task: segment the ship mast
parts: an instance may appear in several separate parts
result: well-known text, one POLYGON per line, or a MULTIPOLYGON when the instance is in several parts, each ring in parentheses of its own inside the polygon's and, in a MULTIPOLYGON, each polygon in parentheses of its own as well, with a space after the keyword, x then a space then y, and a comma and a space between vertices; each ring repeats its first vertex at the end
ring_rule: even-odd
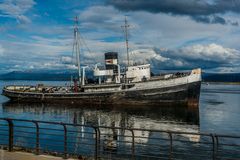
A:
POLYGON ((79 35, 78 22, 78 18, 76 15, 75 20, 74 31, 74 35, 73 50, 73 54, 77 55, 76 56, 77 62, 78 72, 78 76, 79 84, 81 84, 81 75, 80 60, 80 46, 79 35))
POLYGON ((125 15, 125 25, 121 27, 124 29, 125 37, 126 44, 127 54, 127 66, 130 66, 129 59, 129 51, 128 38, 128 29, 130 26, 129 24, 128 26, 127 18, 125 15))

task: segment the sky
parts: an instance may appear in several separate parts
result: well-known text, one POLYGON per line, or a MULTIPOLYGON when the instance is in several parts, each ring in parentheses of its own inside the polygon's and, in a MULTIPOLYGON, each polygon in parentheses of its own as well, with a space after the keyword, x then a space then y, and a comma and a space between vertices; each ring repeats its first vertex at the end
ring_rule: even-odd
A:
POLYGON ((81 65, 91 67, 96 63, 104 63, 104 53, 111 51, 118 52, 121 64, 126 63, 126 51, 124 33, 122 27, 126 16, 130 26, 129 31, 130 63, 151 63, 152 70, 156 73, 172 70, 188 70, 201 67, 206 72, 217 72, 221 73, 240 72, 240 0, 132 0, 34 0, 0 0, 0 73, 5 73, 15 71, 55 70, 64 71, 76 69, 76 65, 72 65, 72 53, 74 17, 79 16, 79 28, 82 39, 81 44, 81 65))

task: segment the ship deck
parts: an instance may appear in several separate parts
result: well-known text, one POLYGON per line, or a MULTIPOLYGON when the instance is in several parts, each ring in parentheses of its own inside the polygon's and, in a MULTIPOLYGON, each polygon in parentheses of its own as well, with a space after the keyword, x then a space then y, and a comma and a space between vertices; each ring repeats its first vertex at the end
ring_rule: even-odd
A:
MULTIPOLYGON (((20 92, 25 93, 25 92, 30 93, 63 93, 80 92, 91 91, 91 93, 94 89, 95 91, 100 90, 110 90, 108 89, 117 90, 123 90, 131 88, 136 84, 140 83, 144 83, 142 81, 141 82, 127 83, 111 83, 91 84, 87 84, 83 86, 79 87, 78 86, 77 92, 74 88, 74 86, 48 86, 41 84, 35 85, 37 86, 29 85, 12 85, 6 86, 5 85, 4 90, 16 92, 20 92)), ((175 74, 167 74, 170 76, 162 75, 158 76, 154 76, 144 82, 150 81, 148 82, 155 81, 162 81, 184 77, 188 76, 191 73, 177 73, 175 74)))

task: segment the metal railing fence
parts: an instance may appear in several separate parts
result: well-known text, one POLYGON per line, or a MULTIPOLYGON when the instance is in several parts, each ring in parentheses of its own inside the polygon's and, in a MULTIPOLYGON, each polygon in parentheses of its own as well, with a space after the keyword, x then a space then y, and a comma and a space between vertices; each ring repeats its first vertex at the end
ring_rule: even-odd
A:
POLYGON ((155 130, 135 128, 113 127, 101 126, 85 125, 66 123, 29 120, 5 118, 0 118, 0 145, 11 151, 22 150, 39 154, 50 154, 66 158, 71 157, 75 158, 98 159, 176 159, 233 159, 240 159, 240 136, 221 135, 204 133, 182 132, 159 130, 155 130))

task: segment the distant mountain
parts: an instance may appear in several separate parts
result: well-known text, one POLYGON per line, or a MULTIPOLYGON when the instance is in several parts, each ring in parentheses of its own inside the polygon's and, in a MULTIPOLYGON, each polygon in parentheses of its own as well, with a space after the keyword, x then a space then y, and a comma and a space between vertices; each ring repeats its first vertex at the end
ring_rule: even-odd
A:
POLYGON ((208 82, 240 82, 240 73, 203 73, 202 77, 203 81, 208 82))
POLYGON ((70 80, 72 75, 73 76, 75 76, 77 75, 69 72, 58 72, 56 73, 52 72, 46 73, 48 72, 28 72, 14 71, 12 72, 0 75, 0 79, 3 80, 43 80, 54 81, 58 80, 61 81, 70 80))
MULTIPOLYGON (((71 77, 77 77, 77 76, 76 72, 70 72, 50 71, 28 71, 24 72, 20 71, 14 71, 12 72, 0 75, 0 80, 38 80, 45 81, 43 80, 50 81, 67 81, 71 79, 71 77)), ((240 73, 203 73, 202 78, 204 82, 240 82, 240 73)), ((90 71, 86 71, 86 76, 89 78, 93 79, 93 73, 90 71)))
MULTIPOLYGON (((64 72, 62 71, 48 70, 50 71, 15 71, 4 74, 0 74, 0 80, 29 80, 52 81, 67 81, 71 80, 71 76, 72 78, 76 78, 77 77, 77 73, 73 71, 64 72)), ((86 75, 88 78, 92 78, 93 77, 93 73, 90 71, 86 70, 86 75)))

